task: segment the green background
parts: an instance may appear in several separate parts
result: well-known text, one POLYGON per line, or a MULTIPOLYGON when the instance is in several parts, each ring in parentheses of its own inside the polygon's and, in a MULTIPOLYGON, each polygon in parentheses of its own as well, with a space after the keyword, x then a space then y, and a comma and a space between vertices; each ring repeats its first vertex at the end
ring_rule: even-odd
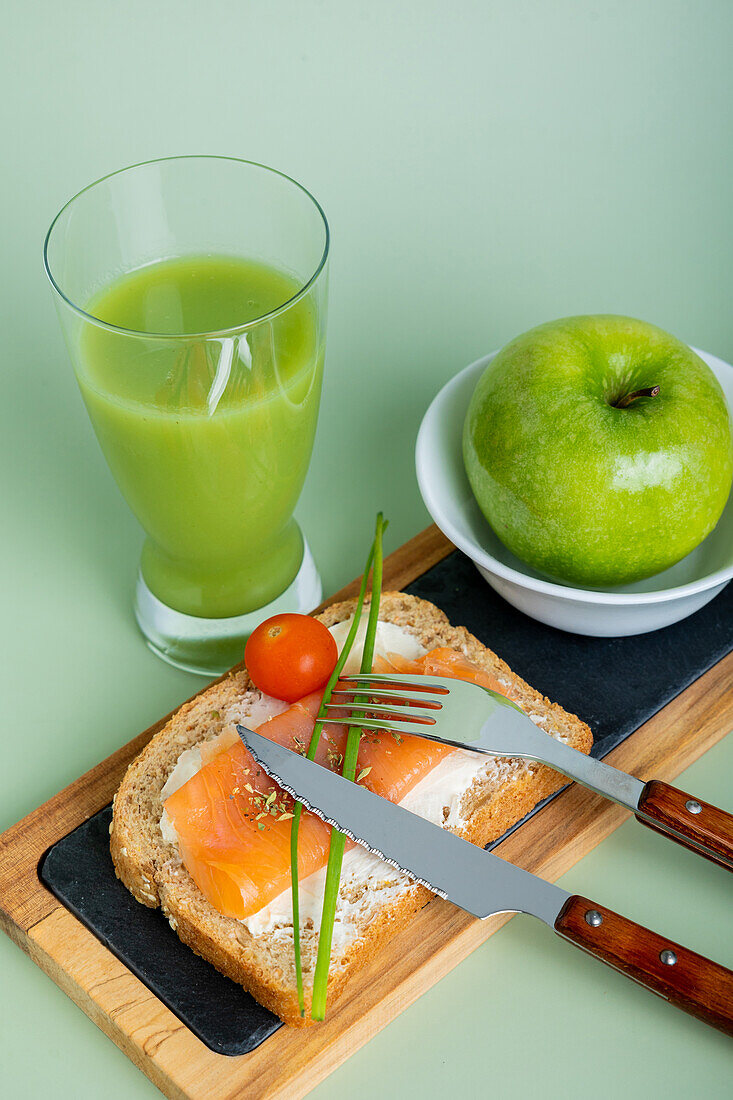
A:
MULTIPOLYGON (((733 249, 732 5, 722 2, 392 2, 171 0, 110 3, 12 1, 4 6, 0 64, 0 121, 3 133, 1 294, 3 395, 0 403, 3 753, 0 774, 0 828, 7 826, 189 694, 201 682, 152 658, 138 636, 129 603, 141 538, 101 459, 72 377, 41 267, 41 238, 58 207, 87 182, 130 162, 184 152, 226 153, 267 162, 301 179, 322 201, 334 231, 327 378, 314 461, 298 513, 331 591, 359 571, 377 506, 390 517, 390 550, 428 522, 414 479, 412 452, 420 416, 438 387, 462 366, 524 329, 555 316, 601 310, 639 315, 725 358, 733 357, 730 268, 733 249)), ((635 1097, 731 1094, 731 1044, 521 919, 515 920, 315 1091, 317 1099, 403 1095, 635 1097)), ((0 938, 0 1095, 11 1097, 151 1097, 156 1090, 17 948, 0 938)), ((731 965, 731 880, 719 870, 628 823, 570 873, 567 883, 731 965)), ((683 784, 703 798, 731 807, 732 737, 685 775, 683 784)))

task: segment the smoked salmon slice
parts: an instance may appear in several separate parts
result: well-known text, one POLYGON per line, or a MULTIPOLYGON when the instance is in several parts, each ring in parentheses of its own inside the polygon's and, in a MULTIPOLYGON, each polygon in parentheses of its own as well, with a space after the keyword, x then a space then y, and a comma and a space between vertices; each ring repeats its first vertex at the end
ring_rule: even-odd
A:
POLYGON ((390 653, 385 657, 376 658, 374 672, 387 672, 442 676, 468 681, 497 692, 508 697, 508 691, 495 677, 481 669, 470 661, 461 653, 446 647, 437 647, 423 656, 413 660, 404 659, 401 655, 390 653))
MULTIPOLYGON (((255 913, 289 887, 291 880, 290 838, 293 802, 256 764, 232 728, 201 747, 202 768, 165 800, 165 810, 177 834, 182 862, 208 901, 223 915, 243 919, 255 913)), ((411 789, 455 749, 416 737, 366 730, 360 743, 356 775, 365 788, 399 803, 411 789)), ((452 649, 438 648, 412 662, 394 654, 375 662, 375 671, 446 676, 470 681, 506 694, 499 682, 452 649)), ((306 753, 323 694, 316 691, 257 727, 257 732, 297 752, 306 753)), ((321 868, 327 862, 331 828, 315 815, 303 812, 298 842, 298 867, 301 880, 321 868)), ((325 725, 316 752, 317 763, 341 772, 347 735, 345 726, 325 725)))

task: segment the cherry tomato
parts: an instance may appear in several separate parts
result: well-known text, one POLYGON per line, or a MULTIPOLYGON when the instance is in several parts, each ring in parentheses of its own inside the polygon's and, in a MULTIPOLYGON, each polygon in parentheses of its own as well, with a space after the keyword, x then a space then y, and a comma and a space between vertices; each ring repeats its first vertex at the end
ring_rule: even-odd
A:
POLYGON ((267 695, 292 703, 323 686, 334 668, 338 657, 336 642, 327 627, 309 615, 287 613, 273 616, 259 625, 250 636, 245 646, 245 663, 250 677, 256 686, 267 695))

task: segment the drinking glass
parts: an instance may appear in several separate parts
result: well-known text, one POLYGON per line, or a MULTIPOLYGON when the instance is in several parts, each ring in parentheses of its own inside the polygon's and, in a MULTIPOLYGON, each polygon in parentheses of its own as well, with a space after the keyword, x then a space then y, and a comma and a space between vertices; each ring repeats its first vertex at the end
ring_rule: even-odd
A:
POLYGON ((135 593, 135 615, 149 647, 170 664, 206 674, 220 673, 241 658, 245 640, 258 621, 279 611, 309 611, 321 601, 321 582, 311 554, 293 514, 310 461, 320 401, 325 341, 329 229, 322 207, 300 184, 272 168, 233 158, 194 156, 156 160, 124 169, 89 186, 64 206, 48 230, 43 257, 75 374, 100 446, 122 493, 146 533, 135 593))

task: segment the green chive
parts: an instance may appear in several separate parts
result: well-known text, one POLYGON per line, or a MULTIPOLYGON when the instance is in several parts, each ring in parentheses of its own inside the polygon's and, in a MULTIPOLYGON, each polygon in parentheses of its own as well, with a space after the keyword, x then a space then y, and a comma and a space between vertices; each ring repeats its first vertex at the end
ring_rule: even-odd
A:
MULTIPOLYGON (((310 740, 306 756, 310 760, 314 759, 323 727, 323 720, 326 715, 325 706, 331 698, 331 693, 339 678, 355 640, 363 607, 368 579, 375 553, 375 543, 372 547, 368 556, 356 604, 353 620, 340 655, 326 685, 315 725, 310 740)), ((302 814, 302 803, 295 801, 291 828, 291 870, 294 946, 297 989, 298 999, 301 1017, 305 1015, 300 936, 298 846, 299 826, 302 814)))
MULTIPOLYGON (((346 836, 333 828, 331 835, 323 905, 313 989, 311 1015, 314 1020, 321 1020, 325 1018, 334 921, 340 886, 342 863, 346 836)), ((383 517, 380 512, 377 516, 373 555, 372 594, 360 672, 367 673, 372 670, 382 584, 382 538, 385 527, 383 517)), ((354 782, 361 735, 363 731, 357 728, 351 728, 348 734, 342 774, 346 778, 354 782)), ((354 705, 367 705, 367 696, 355 696, 354 705)), ((364 712, 353 716, 364 718, 364 712)))

